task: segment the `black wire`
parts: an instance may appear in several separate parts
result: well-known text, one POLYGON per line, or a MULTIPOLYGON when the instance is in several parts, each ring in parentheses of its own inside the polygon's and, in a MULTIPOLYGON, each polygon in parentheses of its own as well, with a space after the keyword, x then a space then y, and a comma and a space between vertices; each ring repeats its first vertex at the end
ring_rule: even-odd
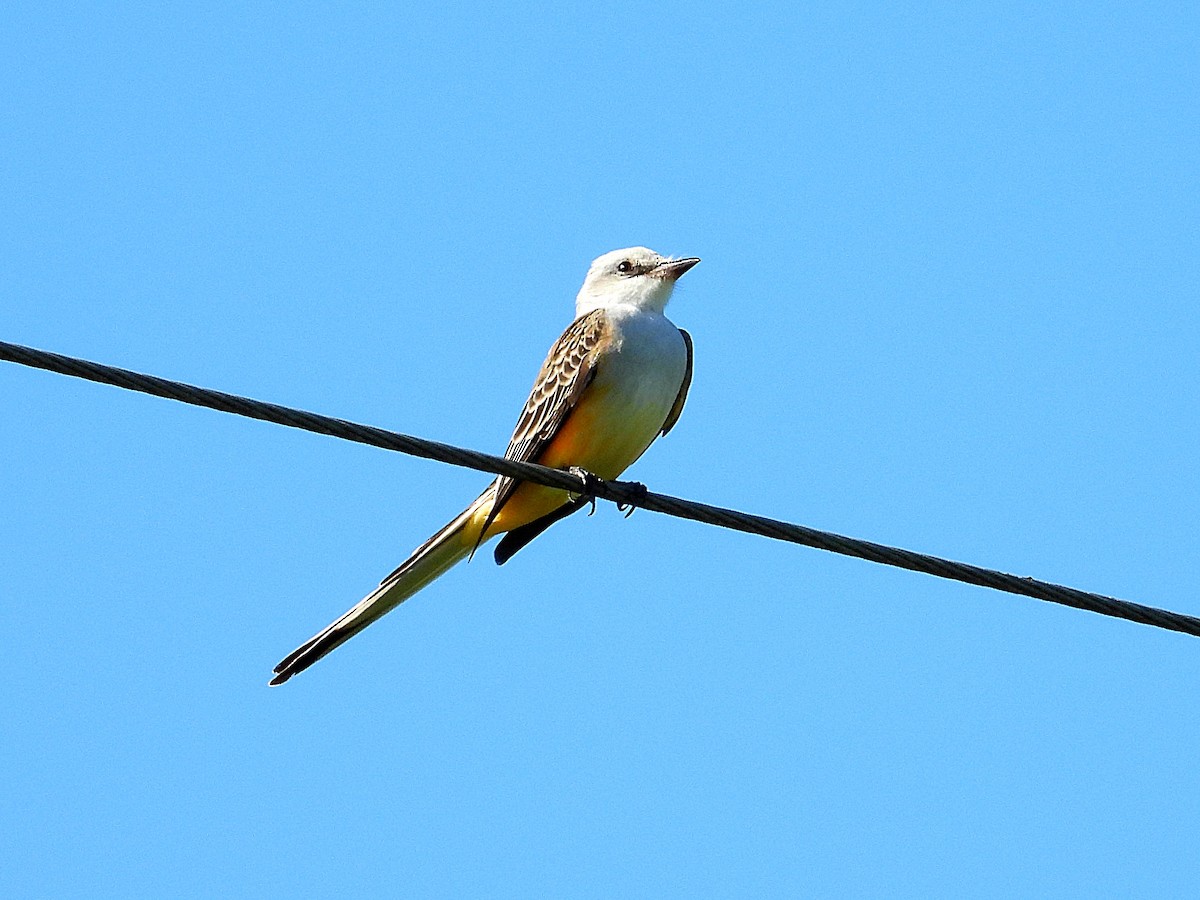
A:
MULTIPOLYGON (((651 492, 633 482, 609 482, 591 479, 588 488, 596 497, 673 516, 784 541, 1077 608, 1200 637, 1200 618, 1029 578, 1014 575, 741 512, 651 492)), ((579 493, 582 487, 582 478, 564 471, 526 463, 338 419, 5 342, 0 342, 0 359, 11 362, 183 402, 495 474, 499 474, 579 493)))

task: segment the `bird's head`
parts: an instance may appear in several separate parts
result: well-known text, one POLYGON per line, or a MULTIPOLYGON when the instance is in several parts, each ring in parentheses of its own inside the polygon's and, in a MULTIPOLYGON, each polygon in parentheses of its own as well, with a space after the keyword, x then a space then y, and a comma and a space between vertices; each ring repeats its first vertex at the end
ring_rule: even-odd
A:
POLYGON ((700 261, 696 258, 672 259, 643 247, 610 251, 593 261, 577 298, 576 315, 582 315, 595 309, 619 306, 629 306, 648 311, 663 312, 678 278, 700 261))

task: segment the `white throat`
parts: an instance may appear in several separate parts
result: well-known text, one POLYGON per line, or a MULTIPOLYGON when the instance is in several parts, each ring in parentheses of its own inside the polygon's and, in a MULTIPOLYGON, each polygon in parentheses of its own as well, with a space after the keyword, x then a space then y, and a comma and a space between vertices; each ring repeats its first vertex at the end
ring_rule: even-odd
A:
POLYGON ((631 279, 618 282, 597 283, 590 278, 585 281, 576 298, 576 316, 580 317, 597 309, 612 309, 623 307, 654 314, 662 315, 674 289, 674 283, 656 279, 631 279))

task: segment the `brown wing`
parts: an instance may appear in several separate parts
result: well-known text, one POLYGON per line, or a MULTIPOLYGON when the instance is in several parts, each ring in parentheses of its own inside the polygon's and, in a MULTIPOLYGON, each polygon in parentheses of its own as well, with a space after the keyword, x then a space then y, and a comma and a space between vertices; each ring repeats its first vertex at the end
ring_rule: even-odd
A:
MULTIPOLYGON (((509 459, 534 463, 557 433, 595 375, 595 362, 599 351, 609 338, 610 332, 607 317, 603 310, 596 310, 575 320, 564 332, 550 350, 517 423, 505 455, 509 459)), ((501 475, 497 480, 495 500, 480 535, 480 540, 503 506, 511 497, 520 482, 515 479, 501 475)))
POLYGON ((674 426, 682 413, 693 376, 693 342, 687 330, 679 329, 684 341, 686 349, 686 364, 684 376, 677 396, 667 416, 661 431, 661 435, 666 435, 674 426))

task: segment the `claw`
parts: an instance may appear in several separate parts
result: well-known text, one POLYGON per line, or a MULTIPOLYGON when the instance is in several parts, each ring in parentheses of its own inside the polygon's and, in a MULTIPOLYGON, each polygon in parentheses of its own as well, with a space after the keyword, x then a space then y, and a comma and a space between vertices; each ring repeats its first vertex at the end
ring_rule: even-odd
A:
MULTIPOLYGON (((629 482, 625 484, 633 493, 636 499, 643 499, 648 493, 648 489, 644 484, 637 482, 629 482)), ((626 502, 621 502, 617 504, 617 509, 625 513, 625 519, 629 518, 633 513, 637 507, 632 503, 626 502)))
POLYGON ((592 473, 579 467, 573 466, 568 469, 569 473, 580 479, 582 483, 582 489, 580 496, 586 497, 590 503, 589 516, 593 515, 596 510, 596 499, 594 491, 597 483, 600 480, 592 473))

